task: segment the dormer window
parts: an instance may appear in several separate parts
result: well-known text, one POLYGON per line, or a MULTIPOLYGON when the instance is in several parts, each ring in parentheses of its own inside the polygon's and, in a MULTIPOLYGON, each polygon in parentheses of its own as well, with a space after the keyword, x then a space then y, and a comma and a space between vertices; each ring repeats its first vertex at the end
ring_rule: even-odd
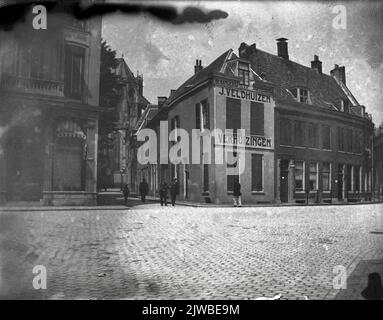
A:
POLYGON ((250 76, 249 63, 239 62, 238 67, 238 75, 240 78, 240 84, 245 86, 249 86, 249 74, 250 76))
POLYGON ((349 113, 349 103, 347 99, 342 99, 341 102, 341 111, 347 113, 349 113))
POLYGON ((294 97, 298 102, 307 103, 308 105, 309 101, 309 92, 307 89, 299 88, 291 88, 290 91, 294 97))

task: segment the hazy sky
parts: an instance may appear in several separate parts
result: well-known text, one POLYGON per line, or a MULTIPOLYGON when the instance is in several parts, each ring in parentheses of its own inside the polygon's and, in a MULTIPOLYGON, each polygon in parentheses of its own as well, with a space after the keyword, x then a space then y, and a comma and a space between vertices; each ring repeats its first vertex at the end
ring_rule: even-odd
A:
POLYGON ((138 70, 144 74, 144 94, 152 103, 156 103, 158 96, 169 95, 170 89, 175 89, 194 73, 195 59, 201 59, 204 67, 226 50, 233 48, 236 52, 241 42, 256 43, 257 48, 276 54, 276 38, 283 37, 288 38, 290 59, 309 67, 315 53, 323 63, 323 72, 328 74, 335 64, 346 66, 346 77, 347 85, 360 103, 366 106, 367 112, 372 113, 375 124, 380 124, 383 120, 383 3, 378 1, 321 2, 253 1, 249 2, 237 1, 210 2, 194 1, 191 2, 170 2, 180 10, 189 5, 197 6, 205 10, 222 10, 228 14, 227 18, 215 20, 209 23, 193 23, 175 24, 164 22, 150 16, 116 14, 104 16, 103 25, 103 36, 113 48, 117 50, 119 56, 123 54, 129 66, 135 74, 138 70), (335 29, 332 24, 336 14, 332 13, 334 6, 340 4, 345 5, 347 16, 346 29, 335 29))

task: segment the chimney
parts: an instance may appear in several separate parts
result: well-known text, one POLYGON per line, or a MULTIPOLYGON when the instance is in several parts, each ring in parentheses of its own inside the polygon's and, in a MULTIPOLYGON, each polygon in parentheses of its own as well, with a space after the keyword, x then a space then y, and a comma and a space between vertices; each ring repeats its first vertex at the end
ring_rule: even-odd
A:
POLYGON ((196 74, 202 70, 203 69, 202 65, 202 61, 197 59, 196 61, 196 65, 194 67, 195 74, 196 74))
POLYGON ((312 69, 316 69, 320 75, 321 73, 322 75, 322 62, 320 61, 318 56, 316 55, 314 55, 314 59, 315 60, 311 61, 311 67, 312 69))
POLYGON ((344 66, 340 67, 338 66, 340 65, 335 64, 334 69, 330 71, 331 76, 335 77, 337 79, 343 83, 346 84, 345 68, 344 66))
POLYGON ((143 96, 143 75, 139 75, 137 76, 138 82, 138 90, 140 95, 143 96))
POLYGON ((284 38, 280 38, 278 39, 277 40, 277 46, 278 56, 288 60, 289 59, 288 50, 288 45, 287 40, 289 39, 284 38))
POLYGON ((158 106, 160 107, 167 101, 167 97, 163 96, 158 96, 158 106))
POLYGON ((250 55, 254 53, 256 50, 256 43, 254 43, 251 45, 250 46, 243 42, 242 42, 238 50, 239 56, 241 58, 246 58, 250 55))
POLYGON ((170 96, 172 96, 176 91, 176 89, 171 89, 170 92, 170 96))

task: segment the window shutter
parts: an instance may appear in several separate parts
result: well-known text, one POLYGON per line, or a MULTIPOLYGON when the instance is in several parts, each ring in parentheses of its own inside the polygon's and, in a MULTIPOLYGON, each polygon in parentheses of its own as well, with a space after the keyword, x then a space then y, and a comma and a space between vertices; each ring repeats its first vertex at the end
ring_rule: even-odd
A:
POLYGON ((200 105, 199 103, 195 105, 196 122, 196 129, 201 129, 201 118, 200 105))
POLYGON ((264 104, 259 103, 255 102, 251 102, 250 111, 250 129, 251 135, 258 135, 263 136, 264 134, 264 104))

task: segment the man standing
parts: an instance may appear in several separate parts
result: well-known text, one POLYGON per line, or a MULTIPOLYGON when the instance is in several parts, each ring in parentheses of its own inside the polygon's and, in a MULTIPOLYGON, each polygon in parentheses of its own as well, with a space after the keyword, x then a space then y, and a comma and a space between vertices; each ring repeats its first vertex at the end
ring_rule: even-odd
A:
POLYGON ((178 180, 175 178, 174 178, 171 184, 170 188, 171 200, 172 206, 175 206, 176 197, 178 193, 179 187, 178 180))
POLYGON ((129 195, 130 191, 129 190, 128 184, 126 183, 123 188, 123 194, 125 202, 126 205, 127 203, 127 202, 129 195))
POLYGON ((144 177, 143 179, 139 186, 139 190, 141 197, 142 202, 144 203, 146 199, 145 200, 147 193, 148 195, 149 188, 147 183, 144 177))
POLYGON ((168 187, 167 183, 163 180, 162 180, 159 191, 160 199, 161 206, 163 206, 164 203, 166 207, 167 205, 167 199, 168 187))
POLYGON ((233 199, 234 207, 239 206, 237 207, 241 207, 241 186, 237 177, 234 182, 233 193, 233 199))

